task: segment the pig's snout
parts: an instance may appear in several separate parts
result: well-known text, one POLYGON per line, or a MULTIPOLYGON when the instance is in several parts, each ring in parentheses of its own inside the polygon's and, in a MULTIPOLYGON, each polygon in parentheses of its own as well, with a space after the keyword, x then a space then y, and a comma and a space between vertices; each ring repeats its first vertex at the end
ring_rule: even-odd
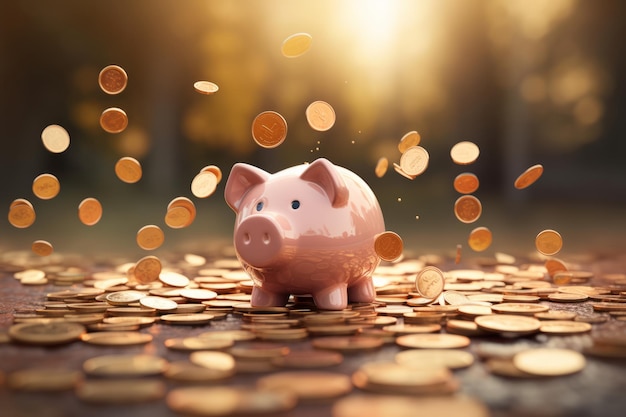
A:
POLYGON ((272 265, 280 255, 283 244, 284 237, 282 229, 274 219, 265 215, 254 215, 247 218, 238 225, 234 238, 235 249, 242 259, 253 267, 260 268, 272 265))

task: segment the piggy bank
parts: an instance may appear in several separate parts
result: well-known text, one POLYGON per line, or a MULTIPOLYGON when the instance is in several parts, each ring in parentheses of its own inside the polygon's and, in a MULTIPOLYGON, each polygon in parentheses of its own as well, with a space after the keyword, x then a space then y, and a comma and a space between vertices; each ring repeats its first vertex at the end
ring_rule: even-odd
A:
POLYGON ((252 306, 285 306, 290 295, 311 295, 318 309, 337 310, 346 308, 348 302, 372 302, 376 296, 371 277, 380 260, 374 249, 375 237, 384 231, 384 219, 376 197, 367 184, 353 172, 333 164, 326 159, 320 158, 309 164, 294 166, 273 174, 248 164, 238 163, 233 166, 225 187, 225 200, 236 214, 234 230, 234 245, 237 256, 254 283, 251 298, 252 306))

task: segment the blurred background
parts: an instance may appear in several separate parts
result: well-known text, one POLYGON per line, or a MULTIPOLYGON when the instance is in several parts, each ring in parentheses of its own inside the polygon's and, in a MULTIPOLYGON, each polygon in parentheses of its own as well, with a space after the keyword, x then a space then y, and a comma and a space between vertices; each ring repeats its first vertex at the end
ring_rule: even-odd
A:
POLYGON ((135 246, 135 233, 145 224, 158 224, 166 233, 166 244, 156 253, 229 240, 235 216, 223 201, 223 187, 233 162, 248 162, 271 172, 323 156, 354 171, 368 181, 383 207, 387 228, 402 234, 408 251, 453 251, 475 226, 490 227, 495 241, 487 252, 532 252, 536 234, 547 227, 558 230, 564 237, 564 256, 578 252, 621 252, 626 240, 626 136, 626 55, 624 51, 626 3, 616 0, 284 0, 240 1, 228 0, 40 1, 22 0, 0 4, 0 209, 18 197, 31 200, 38 215, 35 224, 27 229, 14 229, 3 215, 0 219, 0 243, 3 250, 28 250, 33 239, 48 239, 58 251, 122 251, 137 257, 144 252, 135 246), (431 159, 427 171, 411 182, 390 169, 382 179, 373 174, 378 158, 399 162, 398 140, 411 129, 419 132, 431 159), (483 215, 474 225, 457 222, 452 207, 458 195, 452 187, 452 180, 461 172, 474 172, 479 178, 483 215), (268 110, 280 112, 288 123, 287 140, 276 149, 261 149, 251 138, 251 122, 258 113, 268 110), (192 198, 199 213, 193 225, 181 230, 168 229, 163 220, 169 200, 180 195, 192 198), (225 177, 209 199, 193 198, 189 186, 196 172, 209 163, 220 167, 225 177), (328 132, 317 132, 306 123, 305 108, 318 99, 333 105, 338 120, 328 132), (122 66, 130 77, 123 93, 110 97, 98 88, 98 72, 110 63, 122 66), (50 124, 60 124, 70 133, 71 147, 62 154, 51 154, 42 146, 41 131, 50 124), (144 177, 135 185, 118 181, 112 168, 121 156, 133 156, 143 164, 144 177), (84 197, 97 197, 105 207, 102 220, 92 228, 81 224, 76 215, 77 205, 84 197), (33 178, 48 171, 61 181, 61 194, 49 201, 39 200, 31 191, 33 178), (118 134, 105 133, 98 123, 102 110, 119 106, 129 115, 128 129, 118 134), (449 156, 451 146, 462 140, 474 141, 482 150, 477 162, 468 166, 456 166, 449 156), (312 49, 298 58, 286 58, 281 53, 282 40, 299 31, 312 35, 312 49), (513 182, 527 167, 539 163, 545 167, 543 178, 526 190, 515 190, 513 182), (220 91, 209 96, 195 92, 192 84, 200 79, 217 83, 220 91))

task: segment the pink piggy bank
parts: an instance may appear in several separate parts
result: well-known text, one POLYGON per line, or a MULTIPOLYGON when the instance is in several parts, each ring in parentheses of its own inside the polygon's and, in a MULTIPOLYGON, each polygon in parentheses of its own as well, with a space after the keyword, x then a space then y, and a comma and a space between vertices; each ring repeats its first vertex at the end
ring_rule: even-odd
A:
POLYGON ((375 195, 366 183, 352 172, 321 158, 309 164, 294 166, 273 174, 248 164, 238 163, 233 166, 225 187, 225 201, 237 213, 234 231, 234 244, 237 255, 243 266, 254 282, 251 299, 252 306, 284 306, 291 294, 302 295, 310 293, 319 309, 338 310, 346 308, 348 302, 372 302, 376 296, 371 277, 380 260, 374 249, 375 236, 385 231, 383 215, 375 195))

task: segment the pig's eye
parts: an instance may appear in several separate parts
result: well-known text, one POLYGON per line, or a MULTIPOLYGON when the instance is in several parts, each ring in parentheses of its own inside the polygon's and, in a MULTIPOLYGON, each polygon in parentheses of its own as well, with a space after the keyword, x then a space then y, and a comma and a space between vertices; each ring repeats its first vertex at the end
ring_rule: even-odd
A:
POLYGON ((263 202, 258 202, 256 206, 256 211, 260 211, 262 210, 264 205, 263 202))
POLYGON ((294 210, 299 208, 300 206, 300 201, 298 200, 293 200, 291 203, 292 210, 293 208, 294 210))

